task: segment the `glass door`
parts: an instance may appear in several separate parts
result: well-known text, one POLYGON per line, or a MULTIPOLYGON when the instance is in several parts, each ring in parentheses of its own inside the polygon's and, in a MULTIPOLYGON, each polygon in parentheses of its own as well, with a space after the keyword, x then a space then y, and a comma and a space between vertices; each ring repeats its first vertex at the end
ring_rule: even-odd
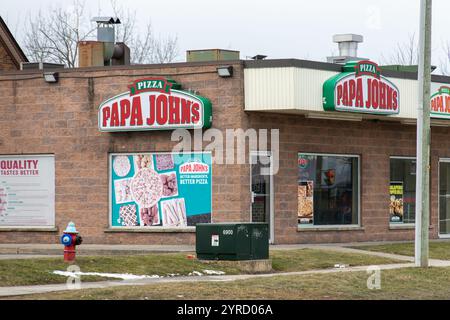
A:
POLYGON ((252 153, 251 156, 251 222, 263 222, 269 224, 269 234, 270 242, 273 243, 273 191, 272 187, 273 181, 273 175, 270 175, 271 158, 269 153, 252 153))
POLYGON ((450 238, 450 158, 445 160, 440 160, 439 165, 439 236, 443 238, 450 238))

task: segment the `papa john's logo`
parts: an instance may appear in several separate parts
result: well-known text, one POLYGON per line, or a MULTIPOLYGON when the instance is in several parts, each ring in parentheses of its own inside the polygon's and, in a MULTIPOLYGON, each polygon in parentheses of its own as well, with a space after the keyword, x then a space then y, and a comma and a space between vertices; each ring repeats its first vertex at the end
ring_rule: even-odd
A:
POLYGON ((98 122, 99 130, 104 132, 125 131, 168 130, 172 130, 180 128, 187 129, 191 129, 210 128, 212 120, 212 105, 209 99, 193 93, 189 91, 181 90, 181 85, 170 79, 158 78, 147 78, 135 80, 132 84, 128 86, 129 91, 115 96, 101 103, 98 112, 98 122))
POLYGON ((199 161, 191 161, 193 162, 188 162, 181 165, 180 164, 179 171, 181 173, 197 173, 195 174, 201 173, 205 174, 209 173, 209 165, 199 161))
POLYGON ((355 69, 355 77, 357 78, 362 76, 365 75, 371 76, 375 78, 380 79, 381 70, 378 65, 374 62, 365 60, 367 61, 360 61, 356 64, 355 69))
POLYGON ((332 77, 325 81, 323 85, 323 107, 325 111, 339 111, 365 113, 384 115, 394 115, 399 113, 400 101, 400 94, 398 89, 394 83, 381 75, 381 68, 374 62, 365 60, 363 61, 349 61, 343 67, 343 72, 332 77))

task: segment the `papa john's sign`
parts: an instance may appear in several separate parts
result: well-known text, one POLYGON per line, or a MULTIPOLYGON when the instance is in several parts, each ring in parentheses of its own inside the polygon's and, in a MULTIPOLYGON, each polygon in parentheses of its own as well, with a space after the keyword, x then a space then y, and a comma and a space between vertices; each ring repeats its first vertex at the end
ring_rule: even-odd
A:
POLYGON ((450 87, 445 86, 441 86, 435 93, 431 95, 430 112, 430 117, 433 118, 450 119, 450 87))
POLYGON ((210 101, 206 98, 185 91, 179 90, 180 85, 173 81, 162 78, 146 78, 134 81, 129 87, 129 91, 118 95, 107 100, 101 103, 98 110, 98 122, 99 130, 107 132, 118 131, 168 130, 181 128, 190 129, 207 128, 211 126, 212 118, 212 106, 210 101))
POLYGON ((394 84, 381 75, 380 68, 375 62, 367 61, 351 61, 344 65, 343 72, 327 80, 323 85, 323 108, 327 111, 341 111, 376 114, 386 115, 399 114, 399 90, 394 84))

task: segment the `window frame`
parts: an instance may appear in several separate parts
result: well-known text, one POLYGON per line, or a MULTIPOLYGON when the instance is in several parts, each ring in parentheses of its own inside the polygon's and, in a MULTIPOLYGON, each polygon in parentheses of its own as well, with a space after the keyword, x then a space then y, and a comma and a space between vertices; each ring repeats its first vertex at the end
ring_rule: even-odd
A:
MULTIPOLYGON (((297 154, 297 160, 300 155, 315 156, 343 157, 357 158, 358 162, 357 175, 358 173, 357 181, 358 185, 357 192, 358 196, 357 197, 358 201, 357 210, 357 214, 358 224, 344 224, 322 225, 315 225, 314 223, 310 225, 304 225, 297 223, 297 227, 299 230, 318 229, 322 229, 326 230, 328 229, 351 228, 358 228, 362 227, 361 220, 361 156, 356 154, 348 154, 326 153, 322 153, 300 152, 300 150, 297 154)), ((299 173, 297 173, 297 185, 298 181, 299 173)), ((297 201, 297 213, 298 211, 298 199, 297 201)), ((297 171, 298 169, 298 163, 297 165, 297 171)))
MULTIPOLYGON (((440 164, 443 163, 450 163, 450 158, 439 158, 438 163, 438 190, 437 194, 438 202, 438 208, 437 212, 438 216, 438 238, 441 239, 450 239, 450 234, 441 234, 440 229, 440 184, 440 179, 441 179, 440 175, 441 171, 440 164)), ((430 219, 430 223, 431 225, 431 221, 430 219)))
MULTIPOLYGON (((388 216, 389 228, 401 227, 413 227, 415 226, 415 222, 413 223, 399 223, 391 222, 389 218, 389 207, 387 208, 388 216)), ((407 160, 415 160, 417 165, 417 158, 414 156, 389 156, 389 165, 392 159, 407 160)), ((391 177, 390 179, 391 173, 391 166, 390 164, 389 166, 389 185, 391 182, 391 177)), ((417 190, 414 191, 417 193, 417 190)))

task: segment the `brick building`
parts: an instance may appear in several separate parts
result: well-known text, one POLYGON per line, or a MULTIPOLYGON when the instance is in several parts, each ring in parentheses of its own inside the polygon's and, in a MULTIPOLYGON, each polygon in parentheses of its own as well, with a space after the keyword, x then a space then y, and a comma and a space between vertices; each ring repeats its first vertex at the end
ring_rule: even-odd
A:
POLYGON ((27 58, 13 36, 5 23, 0 16, 0 72, 4 71, 19 70, 21 62, 28 62, 27 58))
MULTIPOLYGON (((54 226, 29 226, 25 227, 4 226, 0 232, 0 242, 22 242, 39 241, 45 243, 53 243, 70 220, 74 221, 87 243, 192 243, 194 228, 124 228, 109 228, 109 153, 122 153, 170 152, 176 143, 171 141, 171 131, 115 132, 100 132, 98 126, 98 107, 102 101, 128 89, 129 84, 136 79, 147 77, 170 77, 186 88, 194 89, 211 101, 213 108, 213 127, 220 129, 240 127, 244 121, 243 100, 243 83, 242 62, 233 62, 234 74, 232 78, 220 78, 217 74, 218 63, 203 63, 85 68, 59 70, 59 83, 45 83, 41 70, 4 73, 0 75, 1 108, 5 111, 1 119, 0 134, 2 155, 54 155, 55 179, 55 215, 54 226)), ((249 180, 244 178, 245 167, 238 165, 213 165, 212 203, 213 221, 248 219, 248 200, 243 202, 242 195, 248 194, 249 180)))
MULTIPOLYGON (((415 169, 416 73, 379 69, 373 62, 339 64, 289 59, 251 61, 229 60, 150 65, 95 67, 52 70, 56 82, 45 82, 42 70, 12 71, 0 73, 0 200, 0 243, 55 243, 69 221, 74 221, 86 243, 137 244, 185 244, 195 242, 195 222, 265 221, 270 223, 272 243, 316 243, 384 240, 412 240, 414 233, 415 169), (192 125, 202 124, 204 133, 208 132, 208 119, 182 122, 185 107, 195 116, 195 103, 201 105, 201 115, 207 115, 207 104, 212 106, 212 128, 226 135, 226 129, 279 129, 279 149, 272 143, 267 149, 246 151, 246 158, 254 159, 253 163, 215 163, 217 153, 208 153, 208 140, 186 152, 191 158, 178 162, 172 135, 179 122, 194 136, 192 125), (273 176, 261 174, 264 165, 278 168, 273 176), (218 66, 232 71, 228 76, 218 73, 218 66), (326 92, 329 81, 333 82, 332 92, 326 92)), ((432 238, 445 237, 450 233, 448 201, 450 178, 450 146, 448 139, 449 90, 450 77, 433 76, 431 172, 431 213, 430 234, 432 238)))

